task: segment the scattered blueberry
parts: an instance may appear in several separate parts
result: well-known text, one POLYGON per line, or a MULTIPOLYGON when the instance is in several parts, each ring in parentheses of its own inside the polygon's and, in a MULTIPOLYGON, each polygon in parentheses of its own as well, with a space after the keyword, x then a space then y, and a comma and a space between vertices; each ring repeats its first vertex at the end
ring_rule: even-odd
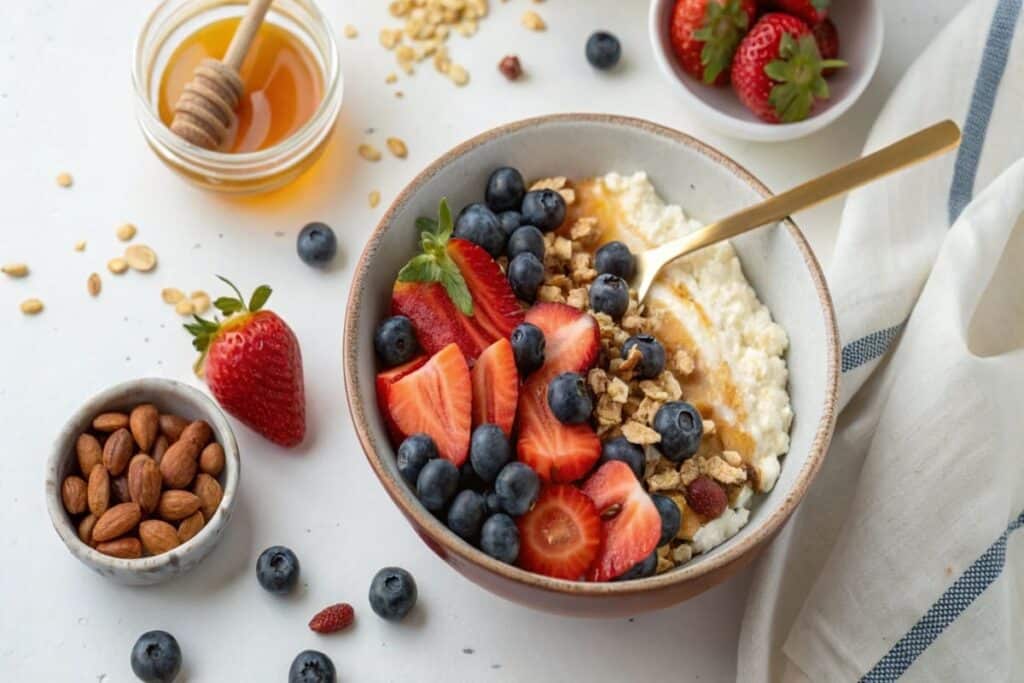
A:
POLYGON ((535 471, 523 462, 513 461, 505 466, 498 475, 495 482, 495 490, 502 508, 508 515, 519 516, 524 514, 532 508, 538 497, 540 488, 540 480, 535 471))
POLYGON ((680 529, 681 523, 681 511, 674 501, 670 497, 654 494, 650 497, 658 510, 661 520, 661 536, 658 543, 659 547, 664 545, 676 537, 680 529))
POLYGON ((521 214, 517 211, 504 211, 497 215, 500 225, 507 238, 510 237, 521 225, 521 214))
POLYGON ((617 241, 613 241, 601 246, 596 252, 594 258, 595 269, 601 274, 608 273, 622 278, 627 281, 631 280, 635 273, 635 257, 624 243, 617 241))
POLYGON ((147 683, 170 683, 177 675, 180 669, 182 661, 182 654, 177 640, 169 633, 159 630, 145 632, 139 637, 132 649, 130 660, 132 670, 138 678, 147 683))
POLYGON ((397 315, 385 319, 378 327, 374 336, 374 346, 378 356, 386 367, 394 367, 410 361, 418 352, 420 348, 417 339, 411 320, 405 316, 397 315))
POLYGON ((448 528, 463 539, 470 540, 476 538, 480 531, 485 515, 485 504, 484 497, 475 491, 463 490, 456 495, 448 511, 447 520, 448 528))
POLYGON ((297 655, 293 661, 289 670, 288 683, 336 683, 336 671, 332 661, 326 654, 315 650, 305 650, 297 655))
POLYGON ((637 347, 641 354, 640 362, 636 368, 641 379, 652 379, 661 374, 665 367, 665 350, 662 344, 651 335, 641 334, 629 338, 622 347, 621 356, 624 360, 628 355, 631 348, 637 347))
POLYGON ((699 448, 703 432, 703 424, 701 415, 694 406, 682 401, 672 401, 663 405, 655 415, 652 425, 662 438, 657 448, 667 459, 678 463, 694 455, 699 448))
POLYGON ((485 505, 487 514, 490 515, 502 512, 500 500, 495 491, 490 491, 485 494, 485 505))
POLYGON ((619 581, 624 581, 644 578, 654 574, 657 567, 657 553, 655 551, 614 580, 619 581))
POLYGON ((625 437, 620 436, 605 442, 602 446, 602 452, 598 463, 598 467, 608 461, 616 460, 624 462, 632 469, 638 480, 642 480, 646 462, 643 450, 638 446, 628 441, 625 437))
POLYGON ((524 225, 515 230, 509 239, 506 251, 509 259, 514 259, 518 254, 526 252, 534 254, 539 260, 543 260, 545 252, 545 246, 543 234, 536 226, 524 225))
POLYGON ((512 458, 512 452, 509 440, 500 427, 494 424, 484 423, 475 428, 471 437, 469 458, 473 469, 480 478, 489 484, 493 483, 500 471, 512 458))
POLYGON ((439 457, 439 453, 433 440, 427 434, 417 433, 406 438, 400 445, 397 451, 397 467, 402 477, 411 487, 415 487, 420 473, 428 461, 439 457))
POLYGON ((314 222, 306 225, 299 233, 297 239, 297 252, 301 260, 310 266, 319 267, 325 266, 335 257, 337 249, 337 240, 335 234, 331 228, 322 222, 314 222))
POLYGON ((380 570, 373 578, 369 592, 369 600, 371 607, 376 614, 386 620, 397 621, 403 619, 414 606, 417 599, 417 586, 411 574, 406 570, 396 567, 387 567, 380 570))
POLYGON ((428 461, 423 467, 417 479, 416 486, 417 497, 426 508, 433 512, 439 512, 444 508, 455 494, 458 488, 460 479, 460 473, 457 467, 450 461, 440 458, 428 461))
POLYGON ((565 219, 566 211, 566 205, 564 200, 558 192, 548 189, 527 192, 524 196, 521 209, 522 219, 525 224, 533 225, 546 232, 558 228, 565 219))
POLYGON ((299 575, 299 562, 293 551, 283 546, 272 546, 263 551, 257 560, 257 579, 261 586, 267 591, 278 594, 285 594, 291 591, 297 583, 299 575))
POLYGON ((481 549, 488 555, 500 561, 511 564, 517 560, 520 548, 519 531, 514 521, 509 515, 502 513, 491 515, 483 524, 480 541, 481 549))
POLYGON ((453 236, 471 241, 485 249, 495 259, 505 251, 506 236, 496 215, 483 204, 475 203, 464 208, 460 213, 456 221, 453 236))
POLYGON ((544 269, 540 260, 533 253, 523 252, 512 259, 508 267, 508 278, 510 286, 517 297, 522 300, 531 303, 535 300, 537 292, 544 279, 544 269))
POLYGON ((485 201, 488 207, 496 212, 518 209, 522 202, 525 191, 525 184, 522 176, 518 170, 510 167, 501 167, 492 172, 487 182, 485 193, 485 201))
POLYGON ((553 414, 564 424, 581 424, 588 420, 593 410, 593 403, 583 377, 577 373, 568 372, 557 375, 549 384, 547 391, 547 400, 553 414))
POLYGON ((535 325, 525 322, 519 324, 513 331, 510 337, 518 372, 524 377, 539 369, 544 364, 546 342, 543 332, 535 325))
POLYGON ((628 284, 620 277, 606 273, 598 276, 591 285, 589 293, 590 306, 595 312, 604 313, 616 320, 620 319, 627 309, 629 302, 628 284))
POLYGON ((605 31, 597 31, 592 34, 587 41, 585 51, 588 62, 597 69, 604 70, 610 69, 617 64, 621 56, 621 44, 615 36, 605 31))

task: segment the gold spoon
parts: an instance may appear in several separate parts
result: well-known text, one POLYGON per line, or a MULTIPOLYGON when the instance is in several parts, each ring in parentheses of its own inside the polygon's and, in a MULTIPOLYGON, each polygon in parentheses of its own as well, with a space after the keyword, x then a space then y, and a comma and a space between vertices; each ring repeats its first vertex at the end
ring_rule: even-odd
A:
POLYGON ((731 215, 683 237, 660 245, 637 255, 635 281, 640 302, 646 297, 655 278, 664 266, 680 257, 720 241, 732 238, 758 227, 781 220, 793 213, 846 193, 862 185, 957 147, 961 138, 960 128, 952 121, 947 120, 931 126, 826 174, 731 215))

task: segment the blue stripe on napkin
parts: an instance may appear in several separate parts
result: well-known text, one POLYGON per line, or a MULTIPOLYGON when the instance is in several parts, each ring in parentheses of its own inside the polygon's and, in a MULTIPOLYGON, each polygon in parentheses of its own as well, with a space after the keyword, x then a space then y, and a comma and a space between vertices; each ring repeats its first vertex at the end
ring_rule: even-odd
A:
POLYGON ((903 327, 905 323, 900 323, 891 327, 871 333, 844 346, 841 352, 841 371, 844 373, 882 356, 887 351, 893 340, 903 327))
POLYGON ((878 683, 897 680, 943 631, 990 585, 999 577, 1005 566, 1007 545, 1010 534, 1024 525, 1024 512, 1014 519, 1002 534, 943 594, 921 618, 862 679, 862 683, 878 683))

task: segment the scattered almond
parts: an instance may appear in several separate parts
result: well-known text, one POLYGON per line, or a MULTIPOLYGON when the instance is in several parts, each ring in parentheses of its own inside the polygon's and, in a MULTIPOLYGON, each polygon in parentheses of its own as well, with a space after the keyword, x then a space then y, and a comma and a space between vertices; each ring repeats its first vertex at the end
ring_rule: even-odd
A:
POLYGON ((176 528, 170 524, 161 520, 145 520, 139 526, 139 536, 143 549, 151 555, 157 555, 173 549, 180 544, 176 528))
POLYGON ((190 441, 180 439, 168 448, 161 460, 159 468, 165 488, 178 489, 188 486, 194 480, 198 467, 197 458, 200 450, 190 441))
POLYGON ((185 543, 201 531, 205 524, 205 520, 201 511, 197 511, 192 515, 186 518, 180 522, 177 532, 179 543, 185 543))
POLYGON ((399 158, 407 158, 407 147, 404 141, 399 138, 393 137, 389 137, 386 141, 387 146, 393 155, 399 158))
POLYGON ((116 231, 116 235, 119 240, 126 242, 134 238, 137 233, 137 227, 130 223, 125 223, 118 227, 116 231))
POLYGON ((376 208, 379 203, 381 198, 380 191, 375 189, 370 192, 368 196, 368 201, 370 208, 376 208))
POLYGON ((128 471, 128 483, 130 499, 138 504, 147 513, 151 513, 155 510, 160 498, 162 479, 161 472, 155 460, 144 454, 139 454, 132 459, 128 471))
POLYGON ((103 463, 110 474, 117 476, 126 470, 133 453, 133 438, 127 428, 122 427, 113 432, 104 444, 103 453, 103 463))
POLYGON ((144 452, 150 451, 159 430, 159 412, 153 404, 142 404, 133 408, 129 415, 129 424, 132 435, 140 450, 144 452))
POLYGON ((546 29, 546 24, 539 14, 531 10, 527 10, 522 16, 521 21, 522 25, 528 29, 535 31, 542 31, 546 29))
POLYGON ((92 471, 93 466, 102 462, 102 448, 98 440, 93 435, 86 433, 82 433, 76 441, 76 454, 80 471, 84 473, 92 471))
POLYGON ((82 519, 79 523, 77 529, 79 539, 87 545, 93 545, 94 541, 92 537, 92 531, 98 518, 93 514, 91 513, 82 518, 82 519))
POLYGON ((129 264, 124 258, 116 257, 109 260, 107 264, 107 267, 110 272, 114 274, 122 274, 128 270, 129 264))
POLYGON ((157 264, 157 258, 155 252, 149 247, 145 245, 131 245, 125 251, 125 258, 129 266, 133 269, 142 272, 148 272, 153 270, 157 264))
POLYGON ((73 179, 71 174, 66 172, 61 172, 56 176, 56 181, 59 186, 63 188, 67 188, 71 187, 73 183, 73 179))
POLYGON ((180 416, 169 414, 161 414, 159 418, 159 422, 161 433, 165 435, 172 444, 180 438, 181 434, 190 423, 180 416))
POLYGON ((0 267, 0 271, 9 276, 15 278, 21 278, 27 276, 29 272, 28 264, 20 263, 11 263, 0 267))
POLYGON ((21 312, 27 315, 35 315, 43 311, 44 305, 42 301, 36 298, 31 298, 24 301, 20 305, 21 312))
POLYGON ((370 144, 364 143, 358 146, 357 150, 359 155, 364 159, 373 162, 379 161, 381 159, 381 155, 380 151, 370 144))
POLYGON ((87 494, 87 485, 84 479, 78 476, 72 475, 65 478, 62 484, 61 494, 63 503, 66 510, 71 514, 78 514, 85 511, 88 503, 87 494))
POLYGON ((191 300, 184 299, 175 304, 175 312, 180 315, 185 316, 192 315, 195 311, 194 306, 191 300))
POLYGON ((199 499, 201 503, 201 510, 205 519, 212 519, 220 504, 223 494, 222 488, 217 480, 213 477, 205 473, 201 473, 196 476, 193 492, 199 499))
POLYGON ((140 506, 133 502, 126 502, 110 507, 98 520, 93 529, 93 539, 101 543, 112 540, 133 530, 139 524, 142 514, 140 506))
POLYGON ((197 420, 188 424, 182 431, 179 437, 179 440, 188 441, 194 444, 197 455, 213 438, 213 431, 209 424, 203 420, 197 420))
POLYGON ((157 514, 166 521, 180 521, 192 515, 200 509, 201 503, 199 497, 187 491, 177 490, 165 490, 161 495, 157 508, 157 514))
POLYGON ((108 412, 98 415, 92 422, 92 428, 99 432, 110 433, 129 426, 129 419, 127 414, 116 412, 108 412))
POLYGON ((93 468, 89 476, 87 487, 87 502, 89 511, 98 518, 109 508, 111 489, 110 474, 102 464, 97 464, 93 468))
POLYGON ((102 284, 100 277, 96 272, 90 274, 87 280, 87 290, 90 295, 94 297, 98 296, 101 292, 102 284))
POLYGON ((171 287, 161 289, 161 297, 164 303, 173 305, 178 303, 185 299, 185 294, 179 289, 171 287))
POLYGON ((190 298, 194 314, 199 315, 205 314, 211 308, 211 299, 209 295, 202 291, 196 291, 191 294, 190 298))
POLYGON ((124 559, 137 559, 141 557, 142 553, 142 548, 141 543, 138 538, 132 537, 126 537, 111 541, 97 544, 96 549, 102 553, 111 556, 124 559))
POLYGON ((225 465, 225 453, 223 448, 218 442, 212 442, 205 447, 202 451, 199 458, 199 467, 200 471, 213 477, 219 477, 223 470, 225 465))

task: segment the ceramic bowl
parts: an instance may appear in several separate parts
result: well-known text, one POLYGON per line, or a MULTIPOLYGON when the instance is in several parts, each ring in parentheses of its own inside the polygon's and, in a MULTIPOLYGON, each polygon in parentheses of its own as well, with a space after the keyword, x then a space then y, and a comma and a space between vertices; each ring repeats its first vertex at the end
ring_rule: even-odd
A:
POLYGON ((832 0, 828 15, 837 27, 840 40, 840 57, 849 64, 829 77, 830 99, 817 103, 811 116, 804 121, 787 124, 769 124, 755 117, 739 100, 730 86, 718 87, 706 86, 680 68, 669 41, 669 25, 676 0, 652 0, 649 11, 649 34, 655 59, 669 83, 670 90, 678 95, 681 102, 707 126, 725 135, 753 141, 774 142, 797 139, 822 129, 832 123, 851 107, 864 91, 877 69, 884 38, 883 16, 878 0, 832 0))
POLYGON ((87 400, 66 422, 55 442, 47 464, 45 495, 52 523, 59 536, 74 557, 101 575, 127 585, 149 585, 162 582, 192 569, 210 553, 220 540, 229 521, 238 486, 240 464, 236 439, 224 415, 212 400, 195 388, 173 380, 154 378, 143 378, 122 383, 105 390, 87 400), (203 419, 211 426, 215 440, 221 444, 225 453, 225 467, 221 477, 223 496, 219 509, 196 536, 173 550, 159 555, 134 559, 115 558, 100 553, 81 541, 74 523, 64 508, 61 497, 61 483, 76 467, 75 441, 80 434, 89 430, 94 416, 109 411, 127 412, 140 403, 152 403, 163 413, 175 414, 190 420, 203 419))
POLYGON ((838 377, 837 332, 831 300, 819 265, 800 230, 790 221, 744 235, 733 241, 749 281, 789 334, 790 393, 795 414, 789 452, 774 490, 756 502, 748 524, 733 538, 675 570, 646 579, 617 583, 589 583, 548 578, 494 560, 457 537, 419 503, 396 469, 395 455, 375 399, 376 362, 372 339, 377 324, 388 315, 391 288, 396 274, 417 248, 416 217, 436 215, 439 198, 447 196, 454 209, 481 198, 488 173, 502 164, 518 167, 528 179, 561 175, 579 178, 611 172, 646 171, 663 198, 680 205, 697 218, 709 222, 770 195, 764 185, 731 159, 692 137, 645 121, 607 115, 565 114, 520 121, 486 132, 456 147, 421 172, 398 196, 373 232, 356 267, 347 308, 344 332, 344 369, 349 406, 357 433, 372 468, 399 509, 430 548, 464 576, 498 595, 534 608, 578 616, 623 616, 673 605, 717 584, 751 561, 793 511, 813 479, 826 452, 834 424, 838 377))

